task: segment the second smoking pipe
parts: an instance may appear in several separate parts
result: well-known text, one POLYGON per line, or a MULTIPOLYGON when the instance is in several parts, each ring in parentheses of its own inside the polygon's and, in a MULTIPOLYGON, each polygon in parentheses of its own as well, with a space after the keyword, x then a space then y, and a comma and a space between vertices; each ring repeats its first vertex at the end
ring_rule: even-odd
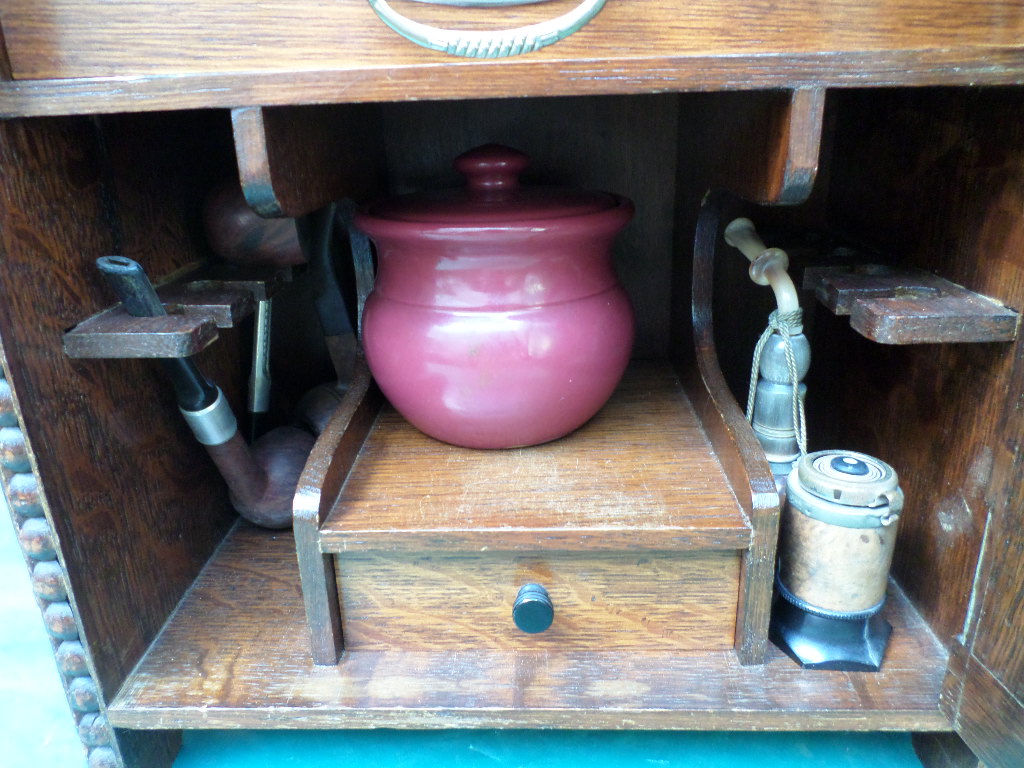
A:
MULTIPOLYGON (((292 521, 292 501, 298 479, 315 441, 312 435, 298 428, 287 426, 278 427, 266 433, 250 447, 239 433, 235 417, 221 390, 201 373, 191 358, 164 358, 160 360, 174 388, 180 409, 198 441, 205 447, 229 488, 232 504, 241 516, 258 525, 269 528, 288 528, 292 521)), ((141 265, 125 256, 106 256, 98 259, 97 264, 120 299, 125 311, 134 316, 149 317, 165 315, 165 310, 141 265)))

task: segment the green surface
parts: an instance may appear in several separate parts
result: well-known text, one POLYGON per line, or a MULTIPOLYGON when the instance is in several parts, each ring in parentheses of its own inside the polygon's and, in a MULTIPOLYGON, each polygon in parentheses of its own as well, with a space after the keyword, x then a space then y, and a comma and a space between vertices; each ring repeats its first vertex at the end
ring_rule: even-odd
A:
POLYGON ((907 733, 736 733, 552 731, 392 731, 374 731, 243 731, 239 732, 203 731, 186 733, 183 748, 173 768, 255 768, 286 766, 306 768, 423 768, 441 766, 448 768, 557 768, 568 766, 599 768, 737 768, 744 766, 775 768, 921 768, 907 733))

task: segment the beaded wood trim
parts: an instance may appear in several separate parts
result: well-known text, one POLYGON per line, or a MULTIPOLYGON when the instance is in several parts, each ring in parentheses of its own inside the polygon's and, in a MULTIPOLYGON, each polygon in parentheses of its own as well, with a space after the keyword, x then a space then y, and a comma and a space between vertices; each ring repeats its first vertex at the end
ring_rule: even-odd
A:
POLYGON ((0 485, 7 500, 20 545, 30 572, 32 587, 54 650, 57 666, 80 737, 87 754, 89 768, 123 768, 123 762, 114 734, 107 721, 102 694, 93 675, 87 647, 80 633, 66 571, 63 564, 58 540, 53 531, 51 515, 34 464, 32 451, 23 429, 17 402, 6 372, 6 359, 0 348, 0 394, 0 485))

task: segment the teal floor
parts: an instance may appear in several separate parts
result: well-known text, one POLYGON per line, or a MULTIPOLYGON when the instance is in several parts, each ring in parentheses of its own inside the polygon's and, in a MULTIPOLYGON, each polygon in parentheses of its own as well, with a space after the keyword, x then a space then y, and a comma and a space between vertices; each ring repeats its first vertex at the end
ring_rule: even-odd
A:
POLYGON ((579 766, 587 768, 849 768, 921 768, 907 734, 765 733, 738 733, 499 731, 411 731, 309 732, 197 732, 188 734, 174 768, 331 768, 373 766, 377 768, 564 768, 579 766))
MULTIPOLYGON (((590 731, 374 731, 204 731, 187 733, 174 768, 429 768, 569 768, 747 768, 921 768, 907 734, 594 732, 590 731)), ((25 567, 6 509, 0 506, 0 627, 0 764, 6 768, 86 768, 86 760, 67 704, 25 567)))

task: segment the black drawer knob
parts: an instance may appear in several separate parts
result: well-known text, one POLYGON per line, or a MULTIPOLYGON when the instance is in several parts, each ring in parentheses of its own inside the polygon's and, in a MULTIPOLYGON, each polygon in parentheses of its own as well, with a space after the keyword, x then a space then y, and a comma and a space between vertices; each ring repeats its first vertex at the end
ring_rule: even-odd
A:
POLYGON ((513 604, 513 619, 517 627, 524 632, 533 634, 543 632, 551 626, 554 616, 554 610, 549 594, 543 586, 533 583, 528 583, 521 587, 513 604))

